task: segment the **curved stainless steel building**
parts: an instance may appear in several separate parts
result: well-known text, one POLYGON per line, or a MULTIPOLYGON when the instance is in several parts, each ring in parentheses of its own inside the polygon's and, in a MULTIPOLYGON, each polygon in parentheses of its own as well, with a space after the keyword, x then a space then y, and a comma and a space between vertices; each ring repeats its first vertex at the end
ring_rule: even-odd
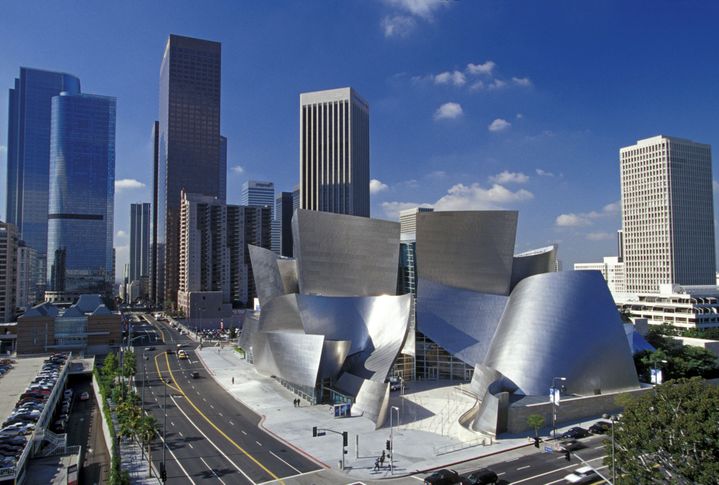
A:
POLYGON ((547 247, 537 249, 514 255, 513 260, 511 283, 512 289, 523 279, 533 275, 545 273, 554 272, 556 267, 556 261, 557 245, 552 245, 547 247))

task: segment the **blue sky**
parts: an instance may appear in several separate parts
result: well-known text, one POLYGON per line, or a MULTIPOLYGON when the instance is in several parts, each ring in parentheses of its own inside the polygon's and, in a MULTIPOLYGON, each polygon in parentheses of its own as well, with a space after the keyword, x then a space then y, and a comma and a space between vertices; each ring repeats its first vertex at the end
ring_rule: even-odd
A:
MULTIPOLYGON (((372 217, 396 218, 397 210, 415 204, 431 204, 446 209, 519 209, 518 251, 557 242, 566 270, 576 261, 589 261, 615 254, 614 232, 620 227, 618 149, 659 132, 719 146, 719 34, 716 28, 719 4, 699 1, 628 1, 406 0, 274 1, 270 2, 198 1, 54 2, 3 2, 0 36, 0 86, 10 87, 21 66, 65 71, 81 77, 83 91, 118 97, 115 225, 119 272, 127 258, 129 203, 151 200, 151 125, 157 116, 159 67, 166 39, 170 32, 222 41, 222 133, 228 137, 228 199, 237 202, 241 183, 247 179, 272 180, 280 190, 290 190, 298 180, 299 92, 352 85, 371 105, 372 217)), ((4 214, 7 94, 0 95, 0 214, 4 214)))

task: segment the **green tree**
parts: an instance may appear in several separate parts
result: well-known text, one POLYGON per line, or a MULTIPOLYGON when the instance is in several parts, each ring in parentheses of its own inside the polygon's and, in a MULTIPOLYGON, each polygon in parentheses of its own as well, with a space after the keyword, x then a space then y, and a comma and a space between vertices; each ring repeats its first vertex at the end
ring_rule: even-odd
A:
POLYGON ((545 424, 545 419, 542 415, 536 414, 532 414, 527 417, 527 424, 534 429, 535 433, 535 437, 539 438, 539 431, 545 424))
POLYGON ((233 326, 230 330, 229 337, 230 339, 234 339, 237 338, 237 328, 233 326))
POLYGON ((124 352, 124 356, 122 374, 124 377, 128 378, 134 375, 136 371, 136 359, 134 351, 130 350, 124 352))
POLYGON ((117 374, 119 364, 117 357, 115 353, 109 353, 105 358, 103 362, 102 372, 104 376, 113 379, 117 374))
MULTIPOLYGON (((153 416, 148 415, 144 415, 138 420, 137 432, 137 436, 142 446, 147 449, 148 459, 148 463, 152 463, 151 452, 151 444, 158 432, 159 425, 157 421, 153 416)), ((149 476, 152 476, 152 467, 150 466, 149 476)))
MULTIPOLYGON (((653 483, 692 484, 715 484, 719 473, 719 388, 707 384, 700 378, 676 380, 657 386, 655 390, 627 403, 622 418, 615 426, 615 450, 617 483, 648 484, 653 483)), ((606 441, 607 456, 604 463, 611 466, 611 441, 606 441)))

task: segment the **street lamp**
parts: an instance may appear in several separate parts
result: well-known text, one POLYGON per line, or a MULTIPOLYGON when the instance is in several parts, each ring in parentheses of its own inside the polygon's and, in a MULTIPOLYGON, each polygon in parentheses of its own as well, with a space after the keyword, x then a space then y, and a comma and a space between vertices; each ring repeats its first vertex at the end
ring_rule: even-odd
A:
POLYGON ((615 452, 615 432, 614 428, 618 416, 612 415, 610 417, 611 421, 612 431, 612 484, 616 483, 616 473, 615 452))
POLYGON ((556 388, 556 380, 567 381, 566 377, 552 377, 552 385, 550 389, 551 393, 552 412, 553 422, 553 437, 556 441, 556 428, 557 410, 560 392, 560 390, 556 388))
POLYGON ((659 371, 660 370, 658 364, 660 363, 664 364, 668 363, 668 361, 663 359, 654 359, 653 362, 654 366, 653 367, 653 372, 650 380, 651 380, 655 387, 656 389, 656 385, 661 384, 660 380, 661 381, 659 371))
POLYGON ((393 412, 396 411, 397 417, 398 427, 400 421, 399 408, 396 406, 392 406, 390 412, 390 471, 393 475, 393 458, 394 454, 393 433, 393 412))

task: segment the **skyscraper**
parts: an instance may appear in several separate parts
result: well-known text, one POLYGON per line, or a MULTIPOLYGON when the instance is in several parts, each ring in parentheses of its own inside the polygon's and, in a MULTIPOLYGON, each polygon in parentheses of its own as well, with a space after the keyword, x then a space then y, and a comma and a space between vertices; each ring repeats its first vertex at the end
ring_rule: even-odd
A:
POLYGON ((219 193, 219 197, 218 197, 221 201, 226 202, 226 192, 227 158, 227 138, 221 135, 220 142, 220 163, 219 172, 220 176, 219 193))
POLYGON ((181 191, 215 197, 222 196, 220 115, 221 79, 221 43, 173 35, 168 38, 163 57, 160 74, 160 110, 158 152, 158 200, 157 241, 158 271, 161 265, 165 278, 157 278, 158 290, 167 306, 176 306, 178 286, 179 231, 181 191))
POLYGON ((72 75, 22 67, 20 71, 20 77, 15 79, 14 88, 9 89, 9 110, 7 156, 7 188, 6 201, 7 221, 17 226, 20 238, 29 246, 37 251, 39 257, 44 259, 47 251, 48 223, 48 201, 50 154, 51 99, 63 92, 74 94, 80 93, 80 80, 72 75))
POLYGON ((293 192, 282 192, 276 196, 275 205, 275 218, 280 229, 280 235, 279 239, 280 245, 280 253, 282 256, 293 257, 293 245, 291 223, 293 212, 293 192))
POLYGON ((129 281, 132 282, 149 276, 150 248, 150 231, 151 221, 150 217, 151 207, 151 203, 133 203, 130 209, 130 256, 129 281))
POLYGON ((715 256, 711 153, 711 146, 683 139, 660 135, 638 141, 636 145, 620 148, 623 256, 625 265, 626 291, 633 293, 658 293, 660 284, 715 285, 715 256))
POLYGON ((99 293, 110 294, 113 280, 113 225, 114 201, 116 98, 95 95, 62 93, 52 99, 49 205, 48 224, 48 277, 51 299, 69 299, 82 293, 99 293))
POLYGON ((231 296, 233 303, 238 302, 251 308, 254 299, 257 295, 249 253, 248 244, 271 249, 271 208, 266 206, 243 206, 229 205, 227 209, 227 231, 228 245, 230 249, 230 262, 231 296))
POLYGON ((159 254, 158 239, 158 212, 159 190, 159 121, 154 121, 152 133, 153 139, 153 193, 151 235, 151 255, 150 268, 149 293, 151 301, 156 305, 161 305, 164 301, 163 293, 164 269, 164 254, 159 254))
POLYGON ((275 191, 273 182, 250 180, 243 183, 241 187, 240 200, 240 205, 265 207, 264 206, 270 207, 272 217, 274 218, 275 191))
POLYGON ((16 277, 15 273, 17 265, 16 262, 18 242, 18 233, 17 229, 14 225, 0 221, 0 323, 15 321, 15 310, 17 302, 16 293, 16 277))
POLYGON ((350 87, 300 94, 300 208, 369 217, 370 213, 369 188, 369 105, 350 87))

